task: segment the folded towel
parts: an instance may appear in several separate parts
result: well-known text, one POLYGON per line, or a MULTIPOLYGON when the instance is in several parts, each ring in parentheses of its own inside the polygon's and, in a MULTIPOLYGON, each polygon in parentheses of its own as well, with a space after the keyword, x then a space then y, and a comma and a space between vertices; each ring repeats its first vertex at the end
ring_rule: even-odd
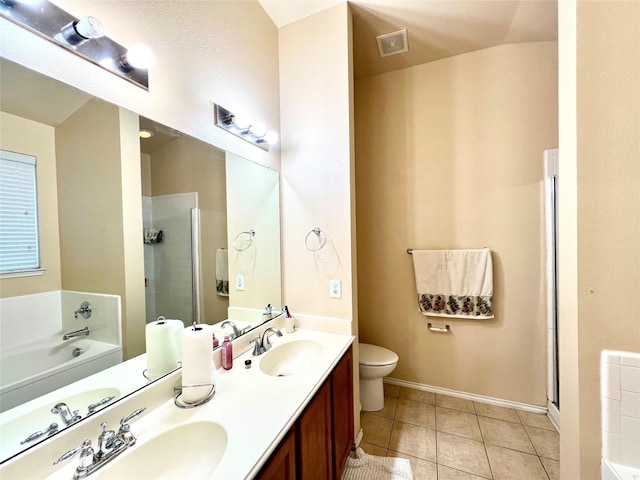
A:
POLYGON ((491 253, 488 248, 467 250, 416 250, 412 252, 419 306, 419 310, 423 315, 462 318, 473 318, 481 319, 494 317, 492 308, 493 284, 491 253))
POLYGON ((228 250, 220 248, 216 252, 216 291, 218 295, 223 296, 229 296, 229 287, 228 250))

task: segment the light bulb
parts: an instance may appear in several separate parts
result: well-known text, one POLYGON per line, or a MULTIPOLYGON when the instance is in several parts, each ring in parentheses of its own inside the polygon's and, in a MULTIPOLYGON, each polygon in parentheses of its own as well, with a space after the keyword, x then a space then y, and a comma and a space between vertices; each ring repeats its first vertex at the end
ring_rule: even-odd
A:
POLYGON ((257 137, 262 137, 265 135, 266 131, 266 126, 261 122, 254 122, 249 128, 249 132, 253 135, 257 137))
POLYGON ((251 123, 249 119, 245 116, 237 114, 233 116, 233 123, 238 129, 243 130, 248 129, 251 123))
POLYGON ((279 138, 278 134, 274 131, 268 131, 264 136, 264 141, 265 141, 270 145, 272 145, 278 142, 279 138))
POLYGON ((124 63, 125 63, 132 68, 139 69, 147 69, 152 66, 155 60, 153 53, 146 45, 140 44, 136 44, 129 48, 124 57, 124 63))
POLYGON ((97 17, 87 16, 69 23, 61 28, 60 32, 53 37, 60 42, 65 43, 73 47, 75 47, 82 44, 88 40, 104 36, 104 28, 102 23, 97 17))

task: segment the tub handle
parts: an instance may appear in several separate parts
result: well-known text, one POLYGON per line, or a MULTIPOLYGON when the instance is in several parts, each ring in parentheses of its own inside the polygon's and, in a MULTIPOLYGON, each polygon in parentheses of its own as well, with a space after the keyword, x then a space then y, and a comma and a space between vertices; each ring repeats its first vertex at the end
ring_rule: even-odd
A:
POLYGON ((450 326, 447 324, 444 328, 440 327, 436 327, 431 324, 433 323, 428 323, 427 327, 430 331, 434 332, 443 333, 450 333, 451 331, 450 326))

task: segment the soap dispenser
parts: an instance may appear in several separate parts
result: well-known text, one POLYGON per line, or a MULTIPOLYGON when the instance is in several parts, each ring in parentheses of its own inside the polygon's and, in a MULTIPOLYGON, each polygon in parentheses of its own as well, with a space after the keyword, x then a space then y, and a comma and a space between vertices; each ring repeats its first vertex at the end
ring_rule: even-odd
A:
POLYGON ((221 346, 221 353, 222 365, 225 370, 230 370, 233 365, 233 345, 228 334, 225 334, 223 342, 221 346))

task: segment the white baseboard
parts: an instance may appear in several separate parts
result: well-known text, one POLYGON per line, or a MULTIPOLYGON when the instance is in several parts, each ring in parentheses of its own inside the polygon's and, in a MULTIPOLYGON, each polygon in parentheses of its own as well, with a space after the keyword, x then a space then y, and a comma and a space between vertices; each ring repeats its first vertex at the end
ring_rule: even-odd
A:
POLYGON ((542 406, 528 404, 479 395, 470 393, 457 391, 444 388, 438 387, 386 377, 383 382, 403 387, 447 395, 464 399, 508 408, 512 408, 534 413, 547 414, 548 412, 547 408, 542 406))
POLYGON ((360 445, 363 439, 363 434, 364 436, 363 429, 361 428, 358 433, 358 434, 355 439, 354 444, 355 442, 355 448, 357 449, 360 445))
POLYGON ((560 431, 560 413, 557 407, 550 401, 548 401, 547 407, 548 411, 547 415, 554 426, 559 433, 560 431))

